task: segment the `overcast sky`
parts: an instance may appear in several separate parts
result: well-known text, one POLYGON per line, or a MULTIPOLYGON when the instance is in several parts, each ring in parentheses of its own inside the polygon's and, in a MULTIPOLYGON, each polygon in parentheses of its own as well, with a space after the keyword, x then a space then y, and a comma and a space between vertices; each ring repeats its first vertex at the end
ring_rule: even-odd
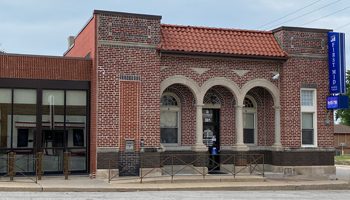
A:
POLYGON ((334 29, 334 31, 347 33, 346 42, 347 60, 350 64, 350 0, 344 0, 0 0, 0 49, 10 53, 53 55, 62 55, 67 48, 67 36, 76 35, 91 17, 94 9, 158 15, 162 15, 162 23, 188 25, 249 29, 270 30, 282 26, 298 26, 334 29))

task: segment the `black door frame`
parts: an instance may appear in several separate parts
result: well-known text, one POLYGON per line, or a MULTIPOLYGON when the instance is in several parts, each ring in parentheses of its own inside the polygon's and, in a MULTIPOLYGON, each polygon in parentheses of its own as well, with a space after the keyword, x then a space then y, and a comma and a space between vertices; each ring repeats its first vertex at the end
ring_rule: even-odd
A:
MULTIPOLYGON (((220 121, 220 109, 218 108, 203 108, 202 111, 203 112, 206 110, 211 110, 213 115, 212 120, 214 121, 210 122, 207 122, 203 121, 203 132, 206 126, 213 127, 213 131, 215 134, 216 140, 215 144, 212 145, 215 146, 217 151, 217 155, 212 155, 212 147, 208 147, 209 159, 213 160, 218 163, 220 163, 220 121)), ((218 165, 214 163, 215 167, 210 169, 209 168, 211 164, 209 164, 214 162, 212 161, 213 162, 209 162, 208 169, 209 170, 220 170, 220 165, 218 165)))

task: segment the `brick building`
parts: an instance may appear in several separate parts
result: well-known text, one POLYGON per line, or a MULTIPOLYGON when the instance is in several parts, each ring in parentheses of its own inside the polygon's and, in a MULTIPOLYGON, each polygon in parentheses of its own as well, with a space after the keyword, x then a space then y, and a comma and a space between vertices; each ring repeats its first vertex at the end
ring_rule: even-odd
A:
POLYGON ((222 154, 262 153, 270 171, 282 171, 287 167, 300 174, 334 173, 333 123, 326 123, 332 118, 326 109, 326 98, 328 94, 328 64, 327 33, 331 30, 290 27, 281 27, 271 31, 259 31, 161 24, 161 16, 125 13, 95 10, 91 19, 76 37, 63 57, 48 57, 9 55, 0 55, 0 70, 1 148, 8 150, 28 149, 29 154, 43 150, 48 162, 57 161, 58 167, 52 169, 48 165, 46 171, 61 171, 60 161, 63 150, 71 151, 76 170, 93 174, 103 172, 111 166, 115 168, 126 167, 138 171, 140 156, 139 152, 147 152, 159 157, 166 154, 205 155, 214 147, 222 154), (15 109, 19 103, 18 108, 29 109, 19 121, 15 109), (16 101, 16 95, 29 98, 28 102, 16 101), (24 140, 29 138, 33 145, 19 139, 19 135, 24 135, 24 140))

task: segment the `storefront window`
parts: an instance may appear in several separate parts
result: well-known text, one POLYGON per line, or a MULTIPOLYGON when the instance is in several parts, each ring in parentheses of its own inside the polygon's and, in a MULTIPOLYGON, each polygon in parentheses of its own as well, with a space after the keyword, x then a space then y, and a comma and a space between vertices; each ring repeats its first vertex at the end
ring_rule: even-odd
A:
POLYGON ((24 172, 33 172, 35 167, 34 154, 33 150, 36 134, 37 126, 36 128, 37 102, 37 91, 34 89, 13 89, 13 122, 12 127, 13 131, 12 142, 12 148, 19 148, 24 149, 16 153, 15 171, 23 173, 24 172))
POLYGON ((0 89, 0 148, 10 148, 11 134, 11 117, 12 113, 11 112, 12 94, 11 89, 0 89))
MULTIPOLYGON (((8 152, 12 151, 16 153, 15 165, 14 166, 16 172, 20 173, 35 172, 36 152, 43 152, 42 166, 44 173, 51 172, 56 173, 63 172, 63 157, 65 152, 70 152, 69 162, 70 172, 86 172, 88 159, 87 149, 88 139, 87 111, 88 107, 88 83, 73 85, 76 83, 67 84, 67 87, 73 89, 53 89, 61 87, 62 82, 32 80, 23 82, 16 80, 12 84, 22 88, 0 88, 0 169, 0 173, 7 173, 7 168, 2 166, 7 166, 7 162, 8 152), (43 87, 52 85, 52 89, 47 89, 35 88, 39 85, 43 87)), ((5 83, 5 85, 11 85, 12 83, 5 83)))
POLYGON ((67 147, 70 148, 71 156, 70 170, 86 170, 86 157, 87 133, 86 122, 87 96, 86 91, 66 91, 66 121, 67 143, 67 147))
POLYGON ((13 144, 13 148, 34 148, 34 142, 36 130, 36 115, 37 111, 36 106, 36 90, 30 89, 14 89, 13 114, 13 138, 12 140, 13 144))

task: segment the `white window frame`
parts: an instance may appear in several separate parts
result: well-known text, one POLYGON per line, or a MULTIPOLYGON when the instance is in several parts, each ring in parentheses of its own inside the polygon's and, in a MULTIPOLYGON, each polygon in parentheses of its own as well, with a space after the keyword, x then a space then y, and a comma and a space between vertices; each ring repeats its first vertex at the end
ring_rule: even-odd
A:
MULTIPOLYGON (((254 107, 252 108, 248 108, 244 107, 243 109, 243 116, 246 112, 247 113, 253 113, 254 115, 254 143, 244 143, 245 145, 250 146, 256 146, 258 141, 258 137, 257 133, 258 133, 257 127, 258 129, 257 123, 258 125, 257 116, 257 103, 253 97, 249 95, 246 95, 245 98, 247 98, 252 102, 254 107)), ((244 124, 243 125, 243 131, 244 129, 244 124)), ((244 119, 244 115, 243 117, 243 121, 244 119)), ((244 123, 244 121, 242 122, 244 123)))
MULTIPOLYGON (((166 147, 176 147, 181 146, 181 103, 179 98, 176 94, 169 92, 164 92, 162 96, 171 96, 175 98, 177 102, 178 105, 176 106, 161 106, 160 110, 162 111, 177 112, 178 120, 177 118, 178 134, 177 132, 178 139, 177 137, 178 141, 177 143, 163 143, 161 142, 162 145, 166 147)), ((161 130, 161 127, 160 128, 161 130)))
POLYGON ((314 88, 301 88, 300 93, 300 105, 301 109, 300 116, 300 125, 301 143, 301 147, 316 147, 318 146, 317 142, 318 140, 317 129, 317 90, 314 88), (314 140, 312 145, 308 144, 303 144, 302 137, 302 114, 304 113, 313 113, 313 136, 313 140, 314 140), (313 91, 313 106, 302 106, 302 91, 313 91))

